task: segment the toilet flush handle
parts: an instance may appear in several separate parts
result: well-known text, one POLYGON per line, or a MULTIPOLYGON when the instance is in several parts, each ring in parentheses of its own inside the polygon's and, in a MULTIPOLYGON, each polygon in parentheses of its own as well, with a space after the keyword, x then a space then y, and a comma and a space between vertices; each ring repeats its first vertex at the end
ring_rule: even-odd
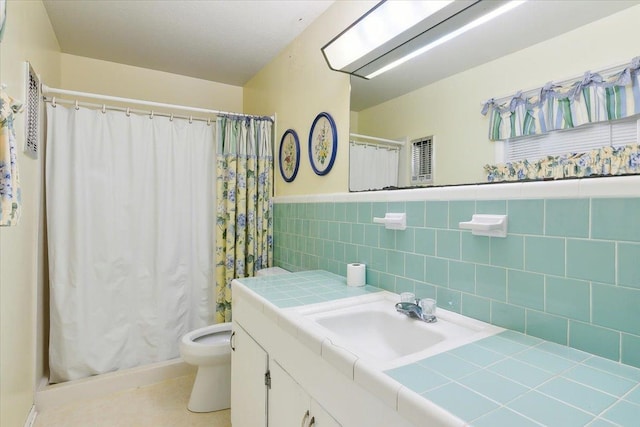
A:
POLYGON ((235 351, 234 336, 235 338, 235 331, 232 331, 230 338, 229 344, 232 351, 235 351))

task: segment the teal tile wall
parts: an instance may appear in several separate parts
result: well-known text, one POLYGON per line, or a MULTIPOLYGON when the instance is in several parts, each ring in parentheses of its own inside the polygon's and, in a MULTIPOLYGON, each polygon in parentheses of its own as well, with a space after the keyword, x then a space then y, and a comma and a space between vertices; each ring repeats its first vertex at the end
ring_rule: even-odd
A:
POLYGON ((420 297, 437 298, 439 306, 510 329, 593 353, 640 368, 640 231, 640 198, 596 198, 580 199, 453 201, 278 203, 274 204, 274 264, 292 270, 324 269, 345 276, 347 262, 367 263, 367 283, 395 292, 413 291, 420 297), (469 219, 473 213, 508 213, 509 233, 507 238, 478 237, 458 228, 458 222, 469 219), (407 230, 392 231, 372 222, 372 217, 400 211, 407 212, 407 230))

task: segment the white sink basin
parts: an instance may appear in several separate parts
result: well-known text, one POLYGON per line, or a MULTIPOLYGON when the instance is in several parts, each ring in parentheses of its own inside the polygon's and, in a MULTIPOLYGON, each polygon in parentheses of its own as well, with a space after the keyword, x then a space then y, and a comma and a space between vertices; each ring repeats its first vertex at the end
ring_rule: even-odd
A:
POLYGON ((416 361, 431 355, 451 349, 497 333, 504 329, 439 308, 436 313, 438 321, 434 323, 426 323, 409 317, 395 310, 395 305, 399 300, 399 296, 388 291, 359 297, 308 306, 295 310, 317 326, 332 343, 349 351, 358 357, 382 368, 387 369, 416 361))
POLYGON ((422 322, 411 319, 404 315, 400 315, 381 308, 379 303, 369 303, 364 305, 322 314, 316 316, 312 319, 323 327, 338 335, 354 347, 382 361, 387 361, 411 354, 441 342, 446 338, 442 331, 435 327, 430 328, 422 322))

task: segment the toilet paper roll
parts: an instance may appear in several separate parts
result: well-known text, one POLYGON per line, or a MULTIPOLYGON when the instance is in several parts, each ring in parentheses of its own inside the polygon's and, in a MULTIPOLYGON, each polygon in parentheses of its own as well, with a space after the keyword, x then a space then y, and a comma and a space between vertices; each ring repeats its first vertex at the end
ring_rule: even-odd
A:
POLYGON ((361 263, 349 263, 347 266, 347 286, 364 286, 366 283, 366 265, 361 263))

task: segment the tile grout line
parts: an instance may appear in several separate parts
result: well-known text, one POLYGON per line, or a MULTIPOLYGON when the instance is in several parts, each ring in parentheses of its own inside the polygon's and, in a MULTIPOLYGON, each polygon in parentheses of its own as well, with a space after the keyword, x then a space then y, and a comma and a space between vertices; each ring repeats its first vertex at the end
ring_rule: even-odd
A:
MULTIPOLYGON (((584 365, 584 361, 578 362, 547 352, 548 353, 563 359, 574 363, 573 366, 567 368, 557 373, 550 372, 543 369, 526 361, 514 358, 510 355, 508 358, 546 372, 553 374, 553 376, 534 387, 530 387, 498 373, 496 374, 510 380, 529 388, 529 390, 520 396, 533 392, 537 392, 551 399, 558 401, 564 405, 593 416, 593 418, 590 422, 598 418, 611 407, 623 400, 623 396, 617 396, 607 392, 564 376, 563 374, 581 365, 597 369, 588 365, 584 365), (615 398, 616 400, 608 407, 597 414, 576 406, 539 390, 543 386, 559 378, 561 378, 579 385, 615 398)), ((525 352, 527 349, 513 354, 516 355, 525 352)), ((535 348, 541 343, 539 343, 529 348, 535 348)), ((631 392, 635 388, 631 388, 625 395, 631 392)), ((507 408, 516 412, 518 412, 512 408, 507 406, 507 408)), ((516 399, 514 397, 510 402, 516 399)), ((541 351, 545 351, 544 349, 540 349, 541 351)), ((590 358, 584 359, 589 360, 590 358)))
MULTIPOLYGON (((448 378, 454 383, 473 392, 494 403, 496 403, 501 407, 508 409, 528 419, 529 417, 506 405, 525 395, 534 391, 559 402, 567 406, 590 415, 595 419, 598 415, 588 412, 583 409, 549 395, 538 390, 538 388, 562 375, 560 374, 574 368, 580 363, 549 353, 554 356, 573 362, 574 365, 556 374, 531 364, 526 361, 520 360, 512 356, 523 353, 536 347, 541 343, 536 343, 538 344, 526 346, 526 348, 508 355, 502 354, 503 358, 492 363, 458 379, 448 378), (528 390, 506 402, 504 404, 490 397, 471 387, 459 382, 460 379, 464 379, 481 371, 486 371, 518 384, 528 389, 528 390), (505 376, 500 373, 489 370, 488 368, 509 359, 549 373, 553 375, 552 377, 534 387, 532 387, 505 376)), ((454 354, 451 355, 473 365, 478 366, 474 363, 454 354)), ((473 419, 475 420, 488 414, 496 409, 473 419)), ((524 345, 520 343, 516 342, 517 344, 524 345)), ((513 342, 513 340, 506 340, 513 342)))

